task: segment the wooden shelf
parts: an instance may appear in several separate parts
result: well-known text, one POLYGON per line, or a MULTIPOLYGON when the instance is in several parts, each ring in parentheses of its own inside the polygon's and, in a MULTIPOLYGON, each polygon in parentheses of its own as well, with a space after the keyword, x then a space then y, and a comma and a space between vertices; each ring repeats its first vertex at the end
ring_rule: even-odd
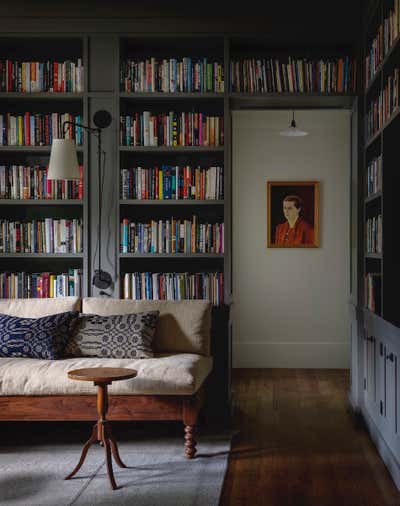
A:
POLYGON ((225 95, 223 93, 207 92, 209 93, 191 92, 179 92, 175 93, 167 92, 169 93, 159 92, 120 92, 119 95, 121 99, 136 100, 180 100, 190 100, 192 101, 198 99, 200 100, 223 99, 225 95))
POLYGON ((83 200, 71 200, 73 199, 65 200, 61 199, 55 200, 48 199, 48 200, 42 199, 44 200, 22 199, 17 200, 15 199, 0 199, 0 205, 6 206, 9 205, 17 206, 32 205, 39 206, 43 205, 48 206, 57 206, 61 205, 76 206, 83 206, 83 200))
POLYGON ((85 93, 80 93, 66 92, 64 93, 40 92, 24 93, 16 92, 0 92, 0 100, 5 100, 9 99, 16 100, 28 100, 26 101, 35 100, 78 100, 83 99, 85 93))
MULTIPOLYGON (((50 153, 51 149, 51 145, 41 146, 8 146, 1 145, 0 148, 0 152, 31 152, 46 153, 50 153)), ((77 146, 76 148, 77 152, 83 152, 83 147, 81 146, 77 146)))
POLYGON ((232 92, 228 95, 233 107, 233 108, 260 107, 274 107, 279 108, 290 107, 301 108, 305 107, 330 108, 344 108, 349 109, 352 105, 356 95, 352 93, 303 92, 262 93, 248 93, 232 92))
POLYGON ((120 253, 119 256, 121 258, 153 258, 157 259, 162 258, 211 258, 224 258, 224 254, 200 253, 189 254, 183 253, 178 253, 168 254, 164 253, 160 254, 156 253, 120 253))
POLYGON ((120 152, 140 152, 145 153, 158 152, 162 153, 183 152, 224 152, 224 146, 179 146, 175 147, 167 146, 120 146, 120 152))
POLYGON ((176 200, 172 199, 168 200, 149 200, 127 199, 120 199, 120 205, 157 205, 181 205, 186 206, 190 205, 194 206, 199 205, 224 205, 224 200, 194 200, 196 199, 188 200, 190 199, 184 200, 176 200))
POLYGON ((365 258, 374 259, 378 259, 382 260, 383 258, 383 254, 381 253, 365 253, 365 258))
POLYGON ((365 202, 366 204, 374 201, 378 199, 382 198, 382 193, 381 191, 373 194, 372 194, 365 198, 365 202))
POLYGON ((43 258, 83 258, 84 254, 82 253, 0 253, 0 258, 30 258, 28 259, 43 258))

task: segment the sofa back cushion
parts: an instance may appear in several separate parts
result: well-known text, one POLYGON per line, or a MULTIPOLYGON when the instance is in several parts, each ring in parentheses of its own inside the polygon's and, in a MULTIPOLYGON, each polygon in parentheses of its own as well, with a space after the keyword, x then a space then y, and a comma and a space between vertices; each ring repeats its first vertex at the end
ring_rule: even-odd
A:
POLYGON ((161 353, 179 352, 184 353, 195 353, 208 356, 210 352, 211 305, 210 301, 194 300, 172 301, 108 299, 91 297, 82 299, 82 314, 98 314, 103 316, 151 311, 159 311, 159 317, 154 342, 154 351, 161 353))
POLYGON ((77 297, 60 297, 58 298, 28 299, 0 299, 0 313, 18 317, 31 318, 37 318, 55 314, 73 311, 80 311, 81 307, 81 299, 77 297))

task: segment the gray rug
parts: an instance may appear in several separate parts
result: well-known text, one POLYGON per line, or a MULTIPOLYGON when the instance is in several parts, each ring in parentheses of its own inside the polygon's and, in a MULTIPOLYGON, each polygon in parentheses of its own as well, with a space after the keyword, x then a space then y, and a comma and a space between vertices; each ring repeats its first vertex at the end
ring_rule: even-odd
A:
MULTIPOLYGON (((114 471, 119 490, 111 491, 104 461, 104 450, 99 446, 92 446, 79 473, 68 482, 63 479, 74 467, 78 461, 85 437, 77 442, 70 442, 71 434, 66 438, 52 434, 51 441, 44 444, 27 444, 28 436, 19 439, 20 443, 13 445, 7 437, 0 441, 0 505, 43 506, 101 505, 170 506, 218 506, 227 464, 230 446, 230 434, 199 434, 198 439, 198 453, 196 459, 188 461, 183 456, 183 434, 175 429, 166 434, 150 435, 148 430, 134 431, 119 442, 120 456, 129 468, 123 470, 114 464, 114 471)), ((49 441, 49 434, 43 433, 44 440, 49 441)), ((29 424, 23 424, 23 429, 29 429, 29 424)))

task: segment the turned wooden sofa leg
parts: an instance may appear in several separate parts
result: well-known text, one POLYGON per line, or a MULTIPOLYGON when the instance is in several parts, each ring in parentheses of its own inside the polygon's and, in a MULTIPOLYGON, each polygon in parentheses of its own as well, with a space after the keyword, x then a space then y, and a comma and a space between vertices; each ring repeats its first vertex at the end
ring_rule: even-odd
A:
POLYGON ((190 459, 194 458, 197 450, 196 449, 197 442, 195 438, 196 432, 196 428, 198 417, 199 412, 203 401, 203 391, 199 391, 197 394, 184 400, 183 403, 183 418, 185 437, 184 435, 185 443, 185 454, 186 458, 190 459))

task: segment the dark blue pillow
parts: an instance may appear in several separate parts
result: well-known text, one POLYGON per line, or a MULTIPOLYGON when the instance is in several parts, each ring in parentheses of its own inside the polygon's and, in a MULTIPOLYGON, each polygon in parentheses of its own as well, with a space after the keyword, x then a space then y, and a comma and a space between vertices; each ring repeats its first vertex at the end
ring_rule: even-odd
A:
POLYGON ((0 314, 0 357, 20 357, 46 359, 56 359, 61 357, 69 337, 77 321, 79 314, 78 312, 66 312, 38 318, 24 318, 0 314))

